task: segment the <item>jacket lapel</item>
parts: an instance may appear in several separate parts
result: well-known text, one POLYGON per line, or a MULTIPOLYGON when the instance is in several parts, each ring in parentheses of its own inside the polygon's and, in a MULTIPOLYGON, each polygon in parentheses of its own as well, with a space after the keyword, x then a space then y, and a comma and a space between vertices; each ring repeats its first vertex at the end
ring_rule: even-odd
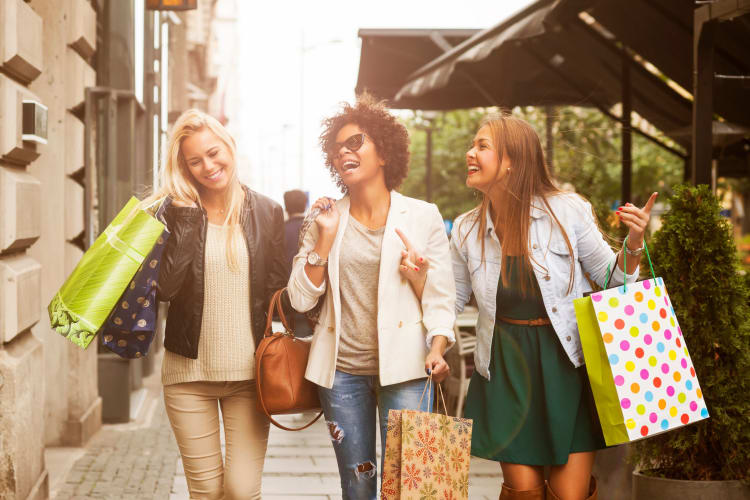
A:
POLYGON ((342 241, 344 233, 348 224, 350 201, 349 197, 347 196, 338 202, 338 209, 340 214, 340 218, 336 236, 328 259, 329 263, 328 268, 329 280, 334 305, 336 332, 340 331, 341 307, 341 303, 339 277, 339 260, 342 241))
POLYGON ((394 275, 398 278, 398 264, 401 259, 401 252, 404 248, 403 244, 395 231, 396 227, 405 232, 409 236, 406 224, 407 205, 402 195, 395 191, 391 191, 391 202, 386 222, 382 243, 378 287, 378 325, 386 325, 386 320, 384 316, 391 309, 386 302, 390 299, 398 299, 397 294, 393 294, 395 290, 394 275))

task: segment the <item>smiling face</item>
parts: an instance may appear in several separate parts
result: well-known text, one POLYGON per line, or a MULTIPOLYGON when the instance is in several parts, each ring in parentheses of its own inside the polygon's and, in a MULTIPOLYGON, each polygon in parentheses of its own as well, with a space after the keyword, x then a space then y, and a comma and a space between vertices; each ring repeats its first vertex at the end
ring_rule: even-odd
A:
POLYGON ((204 127, 191 135, 183 139, 180 150, 188 169, 196 183, 199 190, 208 190, 225 191, 231 180, 234 172, 234 161, 226 144, 208 128, 204 127))
POLYGON ((508 174, 510 167, 510 161, 508 155, 504 153, 502 163, 499 161, 498 148, 494 143, 490 127, 484 125, 476 134, 472 142, 472 147, 466 152, 467 172, 466 186, 476 189, 486 194, 494 184, 501 180, 508 174))
POLYGON ((384 162, 380 157, 372 140, 358 125, 349 123, 343 126, 336 135, 334 149, 329 153, 333 160, 333 166, 344 183, 350 190, 379 178, 384 182, 384 172, 383 168, 384 162), (361 139, 361 134, 364 134, 364 140, 360 145, 355 136, 361 139))

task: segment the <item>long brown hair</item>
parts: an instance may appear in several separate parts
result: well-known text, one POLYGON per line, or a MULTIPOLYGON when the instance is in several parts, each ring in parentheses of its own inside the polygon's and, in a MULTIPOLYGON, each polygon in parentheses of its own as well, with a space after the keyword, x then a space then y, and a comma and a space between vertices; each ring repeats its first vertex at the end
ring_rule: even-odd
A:
POLYGON ((532 263, 544 267, 534 260, 529 244, 530 214, 536 197, 544 206, 535 208, 546 210, 558 227, 568 247, 570 258, 570 277, 567 294, 571 292, 573 288, 575 270, 572 245, 562 225, 550 207, 548 198, 562 192, 553 181, 548 169, 538 135, 528 123, 507 113, 490 114, 481 121, 480 128, 488 127, 498 158, 498 165, 502 164, 504 154, 508 156, 511 166, 510 171, 500 180, 495 180, 490 189, 497 187, 503 190, 503 207, 491 207, 490 198, 484 194, 480 204, 473 211, 472 226, 479 224, 478 237, 481 243, 483 263, 485 256, 485 236, 487 229, 487 214, 494 212, 493 224, 502 231, 501 243, 503 249, 501 271, 502 284, 509 287, 510 258, 520 256, 519 283, 522 294, 529 294, 536 284, 532 263))

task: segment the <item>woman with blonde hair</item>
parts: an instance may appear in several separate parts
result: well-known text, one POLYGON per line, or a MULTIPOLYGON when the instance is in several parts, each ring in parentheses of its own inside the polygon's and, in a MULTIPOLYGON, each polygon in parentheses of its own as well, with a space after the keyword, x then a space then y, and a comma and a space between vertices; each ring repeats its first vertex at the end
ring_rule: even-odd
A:
POLYGON ((259 498, 269 424, 265 416, 256 409, 256 391, 254 382, 254 352, 263 335, 268 302, 274 291, 285 286, 289 274, 284 257, 283 211, 280 205, 242 185, 238 179, 234 139, 217 120, 200 111, 192 109, 183 113, 174 124, 161 173, 161 188, 145 204, 163 200, 167 204, 164 217, 170 232, 160 265, 157 291, 159 300, 170 302, 164 343, 166 351, 162 367, 165 405, 180 451, 191 498, 259 498), (221 459, 219 405, 223 416, 227 459, 221 459))
POLYGON ((615 253, 603 239, 590 204, 580 196, 559 190, 548 172, 538 135, 526 121, 507 115, 488 116, 478 131, 467 154, 467 185, 483 193, 481 205, 456 219, 450 240, 457 295, 457 311, 462 310, 473 290, 479 309, 475 366, 467 397, 465 416, 473 419, 472 455, 500 462, 504 481, 499 499, 554 499, 577 500, 597 498, 596 482, 591 476, 595 450, 605 447, 586 372, 572 301, 592 289, 584 273, 602 287, 610 274, 612 285, 621 285, 627 277, 635 281, 646 226, 656 192, 642 209, 627 203, 617 211, 630 232, 621 250, 615 253), (544 466, 550 466, 549 482, 545 485, 544 466))

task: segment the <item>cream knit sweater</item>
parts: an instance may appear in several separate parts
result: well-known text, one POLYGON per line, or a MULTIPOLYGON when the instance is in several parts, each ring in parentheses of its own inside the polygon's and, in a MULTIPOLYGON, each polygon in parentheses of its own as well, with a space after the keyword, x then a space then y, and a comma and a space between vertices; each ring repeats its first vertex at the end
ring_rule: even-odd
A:
POLYGON ((251 329, 249 272, 250 262, 244 239, 242 251, 238 252, 239 273, 230 269, 226 255, 226 227, 209 223, 207 229, 204 272, 204 303, 197 359, 188 358, 166 350, 162 367, 162 383, 166 385, 196 381, 240 381, 254 378, 254 355, 255 347, 251 329))

